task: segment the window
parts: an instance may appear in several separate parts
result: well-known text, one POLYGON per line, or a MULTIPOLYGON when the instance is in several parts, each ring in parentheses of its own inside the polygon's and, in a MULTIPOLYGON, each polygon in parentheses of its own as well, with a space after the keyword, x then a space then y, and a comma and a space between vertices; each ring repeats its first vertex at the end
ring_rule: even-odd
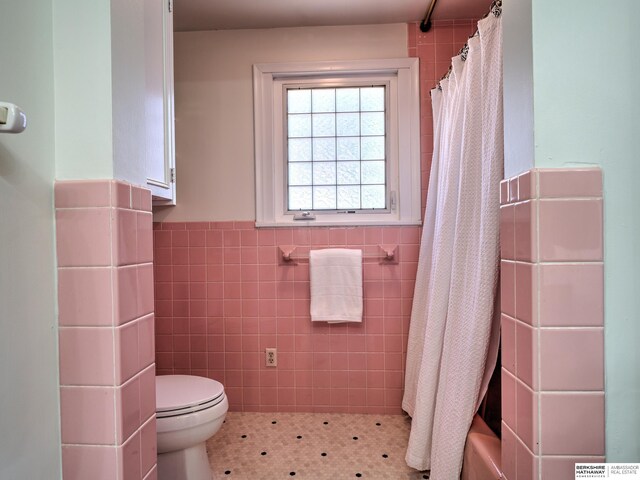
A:
POLYGON ((254 84, 257 226, 301 225, 379 225, 420 223, 420 198, 419 105, 417 59, 400 59, 350 62, 325 62, 310 64, 263 64, 254 66, 254 84))

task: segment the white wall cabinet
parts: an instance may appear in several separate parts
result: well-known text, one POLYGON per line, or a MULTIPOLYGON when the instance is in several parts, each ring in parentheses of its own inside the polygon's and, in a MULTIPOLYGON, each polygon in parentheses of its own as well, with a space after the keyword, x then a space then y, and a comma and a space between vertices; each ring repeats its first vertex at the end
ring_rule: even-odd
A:
POLYGON ((175 205, 176 198, 175 179, 174 114, 173 40, 173 0, 144 0, 145 9, 145 78, 147 95, 145 104, 146 126, 146 182, 152 193, 154 205, 175 205))

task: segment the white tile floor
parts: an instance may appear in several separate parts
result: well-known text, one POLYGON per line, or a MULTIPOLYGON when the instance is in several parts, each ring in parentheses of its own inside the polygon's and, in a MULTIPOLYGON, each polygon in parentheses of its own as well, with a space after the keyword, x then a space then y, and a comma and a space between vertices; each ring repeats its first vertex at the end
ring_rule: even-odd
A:
POLYGON ((321 480, 326 479, 365 479, 418 480, 429 478, 426 472, 418 472, 408 467, 404 459, 409 433, 410 421, 409 417, 398 415, 325 414, 315 413, 253 413, 229 412, 221 429, 207 444, 211 464, 215 479, 283 479, 287 478, 321 480))

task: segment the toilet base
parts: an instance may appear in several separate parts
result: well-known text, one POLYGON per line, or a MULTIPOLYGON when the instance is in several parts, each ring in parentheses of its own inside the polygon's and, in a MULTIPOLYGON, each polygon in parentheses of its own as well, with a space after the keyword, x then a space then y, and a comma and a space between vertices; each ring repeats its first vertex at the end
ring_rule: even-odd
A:
POLYGON ((186 449, 158 454, 157 461, 158 480, 211 480, 212 474, 207 456, 205 443, 203 442, 186 449))

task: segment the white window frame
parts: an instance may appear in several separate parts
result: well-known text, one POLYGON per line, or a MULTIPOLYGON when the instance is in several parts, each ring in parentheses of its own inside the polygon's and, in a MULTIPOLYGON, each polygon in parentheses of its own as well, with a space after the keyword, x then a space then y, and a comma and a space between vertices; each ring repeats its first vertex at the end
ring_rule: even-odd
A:
POLYGON ((255 156, 256 176, 256 227, 293 226, 413 225, 421 224, 419 66, 417 57, 396 59, 268 64, 257 64, 253 66, 255 156), (315 212, 314 220, 295 220, 295 215, 287 211, 285 196, 286 147, 284 129, 284 85, 295 83, 321 85, 341 80, 346 81, 361 80, 363 86, 368 82, 379 83, 382 77, 389 82, 388 165, 387 188, 390 200, 390 209, 381 212, 343 213, 327 213, 315 212))

